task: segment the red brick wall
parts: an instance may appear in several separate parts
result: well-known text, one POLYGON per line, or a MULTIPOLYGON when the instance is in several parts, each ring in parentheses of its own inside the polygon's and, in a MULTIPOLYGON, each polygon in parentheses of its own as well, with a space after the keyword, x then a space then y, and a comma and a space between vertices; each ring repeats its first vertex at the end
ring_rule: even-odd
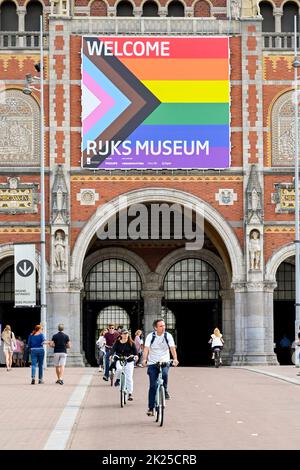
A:
POLYGON ((194 16, 197 17, 209 17, 211 16, 210 5, 204 0, 200 0, 195 4, 194 9, 194 16))

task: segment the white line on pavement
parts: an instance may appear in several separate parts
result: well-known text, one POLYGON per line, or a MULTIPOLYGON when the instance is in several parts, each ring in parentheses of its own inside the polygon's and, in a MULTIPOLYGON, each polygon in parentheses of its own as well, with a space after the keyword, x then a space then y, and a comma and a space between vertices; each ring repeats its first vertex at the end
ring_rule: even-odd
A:
POLYGON ((77 385, 68 402, 49 437, 49 438, 44 447, 44 450, 64 450, 66 446, 74 424, 75 420, 88 387, 92 379, 93 373, 94 373, 93 369, 89 369, 86 374, 82 377, 78 385, 77 385))

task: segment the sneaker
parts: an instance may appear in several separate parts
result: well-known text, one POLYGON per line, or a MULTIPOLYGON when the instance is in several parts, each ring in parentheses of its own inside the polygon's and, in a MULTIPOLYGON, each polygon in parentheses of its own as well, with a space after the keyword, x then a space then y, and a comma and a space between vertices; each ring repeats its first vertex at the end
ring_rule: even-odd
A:
POLYGON ((56 382, 56 384, 59 384, 60 382, 59 378, 56 382))
POLYGON ((168 400, 171 398, 168 391, 165 391, 165 398, 168 400))
POLYGON ((116 379, 114 385, 116 387, 118 387, 120 384, 120 379, 116 379))
POLYGON ((108 377, 104 376, 103 375, 103 380, 108 381, 110 379, 108 377))
POLYGON ((35 379, 32 379, 31 382, 31 384, 35 384, 35 379))
POLYGON ((143 367, 143 365, 142 364, 138 364, 138 367, 143 367))
POLYGON ((129 394, 128 397, 128 401, 133 401, 133 397, 132 394, 129 394))
POLYGON ((145 413, 149 416, 154 416, 154 410, 152 409, 148 409, 147 413, 145 413))
POLYGON ((61 386, 62 385, 64 384, 63 380, 59 380, 58 382, 61 386))
POLYGON ((101 367, 99 367, 98 372, 102 372, 103 370, 103 368, 101 367))
POLYGON ((40 379, 39 379, 38 383, 40 384, 44 384, 44 381, 40 379))

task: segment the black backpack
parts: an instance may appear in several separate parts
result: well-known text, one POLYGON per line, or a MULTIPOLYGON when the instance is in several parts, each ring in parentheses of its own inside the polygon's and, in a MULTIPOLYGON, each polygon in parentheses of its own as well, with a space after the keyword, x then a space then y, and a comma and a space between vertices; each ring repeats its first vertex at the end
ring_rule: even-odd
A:
MULTIPOLYGON (((153 343, 156 337, 156 333, 157 332, 153 331, 151 340, 150 344, 150 348, 153 343)), ((169 342, 167 336, 167 332, 164 333, 164 338, 169 348, 169 342)))

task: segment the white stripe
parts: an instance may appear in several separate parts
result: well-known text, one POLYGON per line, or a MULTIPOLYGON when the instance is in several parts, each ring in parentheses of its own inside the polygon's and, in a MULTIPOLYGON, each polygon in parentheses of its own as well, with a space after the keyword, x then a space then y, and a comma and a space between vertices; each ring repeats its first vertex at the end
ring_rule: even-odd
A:
POLYGON ((66 446, 72 430, 75 420, 88 387, 92 379, 94 371, 92 368, 89 373, 83 376, 71 396, 59 419, 58 420, 56 425, 44 447, 44 450, 64 450, 66 446))

